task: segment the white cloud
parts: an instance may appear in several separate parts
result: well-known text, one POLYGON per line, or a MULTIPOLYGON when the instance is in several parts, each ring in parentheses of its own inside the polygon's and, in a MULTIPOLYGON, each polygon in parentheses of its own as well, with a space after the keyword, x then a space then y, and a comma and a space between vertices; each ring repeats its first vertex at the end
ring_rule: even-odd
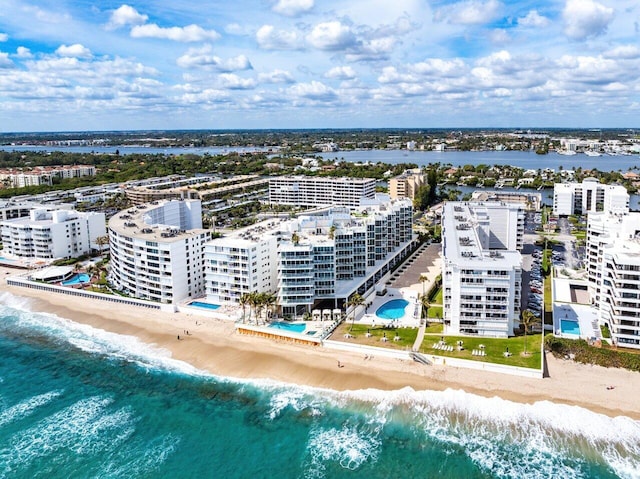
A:
POLYGON ((4 42, 8 41, 9 37, 8 34, 4 33, 0 33, 0 42, 4 42))
POLYGON ((256 40, 260 48, 268 50, 293 50, 301 48, 303 43, 302 37, 294 30, 277 30, 273 25, 263 25, 256 33, 256 40))
POLYGON ((620 45, 604 53, 605 58, 630 59, 636 59, 640 58, 640 48, 635 45, 620 45))
POLYGON ((278 0, 272 9, 276 13, 287 16, 294 17, 310 11, 314 5, 314 0, 278 0))
POLYGON ((320 82, 314 80, 308 83, 299 83, 292 86, 287 90, 293 97, 317 101, 331 101, 337 98, 336 91, 320 82))
POLYGON ((314 47, 321 50, 333 51, 346 49, 353 46, 356 42, 356 38, 349 26, 345 25, 338 21, 332 21, 318 24, 313 28, 311 32, 307 37, 307 41, 314 47))
POLYGON ((245 79, 235 74, 229 73, 218 75, 218 79, 222 87, 226 89, 242 90, 251 89, 255 88, 257 82, 253 79, 245 79))
POLYGON ((109 29, 115 29, 129 25, 142 25, 148 20, 148 16, 144 14, 140 14, 136 9, 128 5, 124 4, 112 12, 107 27, 109 29))
POLYGON ((456 77, 464 75, 468 69, 466 65, 461 59, 445 60, 434 57, 410 66, 409 70, 418 74, 434 77, 456 77))
POLYGON ((577 40, 582 40, 604 34, 614 17, 614 10, 592 0, 567 0, 563 13, 563 17, 565 24, 565 33, 570 39, 577 40))
POLYGON ((479 0, 467 0, 442 7, 434 12, 434 20, 453 24, 472 25, 489 23, 498 17, 501 13, 503 6, 498 0, 489 0, 485 1, 479 0))
POLYGON ((327 71, 324 76, 327 78, 346 80, 350 80, 355 78, 356 74, 355 70, 350 66, 336 66, 327 71))
POLYGON ((293 77, 289 72, 284 70, 277 69, 270 72, 260 73, 258 76, 258 80, 262 83, 293 83, 294 81, 293 77))
POLYGON ((56 51, 57 54, 64 57, 89 58, 92 56, 91 51, 87 48, 80 44, 74 44, 69 46, 62 44, 56 51))
POLYGON ((19 58, 23 59, 32 58, 33 56, 29 48, 24 47, 22 46, 18 46, 16 50, 16 57, 19 58))
POLYGON ((201 48, 190 49, 183 55, 177 59, 178 66, 189 69, 194 68, 213 69, 224 72, 230 72, 242 70, 249 70, 253 68, 248 58, 243 55, 236 56, 225 60, 218 56, 213 54, 213 50, 211 45, 206 45, 201 48))
POLYGON ((537 10, 530 10, 526 16, 518 18, 517 22, 519 26, 528 27, 542 28, 550 25, 550 20, 546 17, 540 15, 537 10))
POLYGON ((0 52, 0 68, 5 68, 13 66, 13 63, 9 57, 8 53, 2 52, 0 52))
POLYGON ((509 42, 511 38, 508 32, 504 29, 495 29, 491 31, 490 36, 492 43, 497 44, 503 44, 509 42))
POLYGON ((219 39, 220 35, 214 30, 206 30, 199 26, 194 24, 183 27, 173 27, 165 28, 161 27, 156 24, 147 24, 143 25, 136 25, 131 30, 131 36, 135 38, 158 38, 181 42, 197 42, 215 40, 219 39))

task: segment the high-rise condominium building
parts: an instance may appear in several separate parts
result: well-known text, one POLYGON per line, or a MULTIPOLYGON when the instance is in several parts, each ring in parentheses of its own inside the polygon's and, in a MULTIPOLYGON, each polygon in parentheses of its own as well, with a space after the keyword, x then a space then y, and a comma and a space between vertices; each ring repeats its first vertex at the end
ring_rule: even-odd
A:
POLYGON ((411 226, 413 209, 409 199, 392 200, 386 195, 376 195, 376 199, 367 201, 365 205, 352 212, 347 208, 332 208, 312 214, 305 214, 285 224, 285 231, 279 246, 278 277, 278 298, 284 315, 308 312, 324 300, 332 307, 342 307, 348 298, 355 292, 365 296, 385 274, 408 254, 414 239, 411 226))
POLYGON ((307 207, 322 206, 343 206, 354 208, 360 206, 365 198, 372 199, 375 195, 375 188, 376 180, 371 178, 361 178, 298 176, 282 176, 271 178, 269 182, 269 203, 283 204, 307 207))
POLYGON ((596 178, 587 178, 581 183, 555 183, 554 190, 553 212, 556 216, 578 214, 585 214, 602 211, 614 214, 625 213, 629 211, 629 195, 626 189, 620 185, 609 185, 601 184, 596 178))
POLYGON ((613 215, 605 213, 591 213, 588 218, 587 243, 587 265, 589 285, 593 305, 598 311, 599 322, 609 327, 612 341, 617 345, 640 349, 640 213, 613 215))
POLYGON ((210 231, 202 229, 201 204, 199 200, 170 200, 135 207, 121 212, 109 220, 109 234, 111 258, 109 280, 115 288, 137 298, 166 303, 177 303, 190 297, 202 297, 205 289, 203 259, 204 244, 210 239, 210 231))
POLYGON ((445 332, 452 334, 470 334, 483 336, 510 337, 519 323, 521 288, 522 257, 519 251, 523 245, 524 223, 524 209, 521 205, 492 202, 483 203, 447 202, 444 207, 442 225, 444 312, 445 332))
POLYGON ((105 218, 104 213, 85 213, 72 210, 51 210, 43 208, 31 209, 28 216, 2 221, 0 225, 3 247, 3 255, 25 259, 33 259, 47 261, 60 258, 70 258, 80 256, 98 248, 96 241, 98 237, 106 235, 105 218))

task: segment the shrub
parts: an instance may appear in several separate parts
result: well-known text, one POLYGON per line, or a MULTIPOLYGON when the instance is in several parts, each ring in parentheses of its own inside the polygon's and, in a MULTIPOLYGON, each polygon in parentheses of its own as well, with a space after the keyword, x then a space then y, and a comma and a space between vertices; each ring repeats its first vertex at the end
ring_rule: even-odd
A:
POLYGON ((575 361, 586 364, 593 364, 605 367, 611 367, 622 368, 637 372, 640 372, 640 355, 617 350, 601 348, 590 346, 585 340, 574 340, 555 337, 554 335, 548 334, 545 338, 545 348, 551 351, 554 356, 559 357, 573 356, 575 361))

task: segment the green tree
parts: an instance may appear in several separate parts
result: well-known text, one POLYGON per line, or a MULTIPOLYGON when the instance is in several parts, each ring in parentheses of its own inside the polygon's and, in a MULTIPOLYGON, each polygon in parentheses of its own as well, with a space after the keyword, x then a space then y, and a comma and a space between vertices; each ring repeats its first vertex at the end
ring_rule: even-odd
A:
POLYGON ((351 332, 355 322, 356 311, 358 307, 364 304, 364 298, 358 293, 354 293, 349 299, 346 303, 347 307, 353 307, 352 316, 352 322, 351 326, 349 330, 351 332))
POLYGON ((534 315, 531 311, 527 310, 522 312, 522 317, 520 323, 524 330, 524 350, 523 354, 527 356, 526 336, 528 332, 532 327, 540 322, 538 317, 534 315))

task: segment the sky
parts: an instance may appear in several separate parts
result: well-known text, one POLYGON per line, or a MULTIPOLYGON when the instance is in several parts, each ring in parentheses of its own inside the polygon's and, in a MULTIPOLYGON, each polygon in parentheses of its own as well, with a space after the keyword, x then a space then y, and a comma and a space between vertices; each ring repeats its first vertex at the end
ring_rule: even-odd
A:
POLYGON ((53 131, 193 129, 349 128, 538 127, 618 128, 637 127, 640 116, 640 3, 636 0, 301 0, 136 1, 48 0, 38 1, 0 0, 0 132, 53 131))

